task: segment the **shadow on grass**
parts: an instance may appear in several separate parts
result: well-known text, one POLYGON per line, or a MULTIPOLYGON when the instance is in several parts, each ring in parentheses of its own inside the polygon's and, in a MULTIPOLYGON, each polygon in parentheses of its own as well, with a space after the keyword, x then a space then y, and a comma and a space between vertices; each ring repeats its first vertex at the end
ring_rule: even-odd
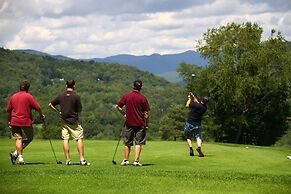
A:
MULTIPOLYGON (((112 166, 116 166, 127 167, 131 166, 132 167, 138 167, 140 166, 135 166, 132 164, 131 164, 124 166, 115 164, 112 166)), ((152 164, 148 163, 150 164, 145 164, 143 163, 141 167, 153 166, 157 164, 152 164)))
POLYGON ((214 157, 216 155, 210 154, 205 154, 205 157, 208 157, 206 158, 210 157, 214 157))
POLYGON ((142 164, 143 167, 150 166, 154 166, 156 164, 142 164))
POLYGON ((29 163, 25 163, 25 165, 38 165, 51 164, 51 163, 37 162, 31 162, 29 163))

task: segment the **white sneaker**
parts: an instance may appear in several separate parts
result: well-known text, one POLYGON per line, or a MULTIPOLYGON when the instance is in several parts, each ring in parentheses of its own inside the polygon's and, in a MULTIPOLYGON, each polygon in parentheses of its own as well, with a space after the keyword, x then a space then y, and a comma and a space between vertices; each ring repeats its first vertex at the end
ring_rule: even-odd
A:
POLYGON ((66 163, 67 166, 71 166, 72 164, 71 160, 67 160, 66 163))
POLYGON ((80 160, 80 165, 83 166, 90 166, 91 164, 85 160, 81 161, 80 160))
POLYGON ((142 164, 138 161, 134 161, 133 166, 142 166, 142 164))
POLYGON ((127 160, 123 160, 121 163, 122 166, 126 166, 129 165, 129 161, 127 160))
POLYGON ((10 153, 9 154, 11 159, 11 163, 14 165, 15 164, 17 159, 17 155, 16 155, 12 152, 10 153))
POLYGON ((25 165, 25 163, 23 159, 20 159, 18 162, 19 165, 25 165))

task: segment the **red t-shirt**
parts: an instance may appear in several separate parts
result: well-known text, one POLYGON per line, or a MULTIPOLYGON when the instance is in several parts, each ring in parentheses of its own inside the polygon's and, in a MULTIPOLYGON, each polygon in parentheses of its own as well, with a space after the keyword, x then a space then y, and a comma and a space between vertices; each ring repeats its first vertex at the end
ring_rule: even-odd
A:
POLYGON ((9 112, 11 111, 11 118, 10 125, 13 126, 31 126, 32 124, 32 116, 31 112, 32 108, 37 110, 41 108, 40 106, 33 96, 29 93, 25 91, 21 91, 16 93, 15 93, 10 99, 6 108, 6 111, 9 112))
POLYGON ((145 126, 144 113, 145 111, 149 111, 150 109, 149 104, 146 97, 136 90, 126 94, 121 98, 117 104, 120 107, 126 106, 126 125, 129 126, 145 126))

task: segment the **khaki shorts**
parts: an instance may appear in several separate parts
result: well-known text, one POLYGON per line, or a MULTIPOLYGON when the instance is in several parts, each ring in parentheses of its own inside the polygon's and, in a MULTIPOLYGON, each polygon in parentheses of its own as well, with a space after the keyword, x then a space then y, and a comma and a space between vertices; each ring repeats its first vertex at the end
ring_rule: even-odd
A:
POLYGON ((63 124, 62 129, 62 139, 66 140, 70 139, 71 136, 74 140, 84 139, 83 138, 83 129, 81 125, 71 125, 63 124))
POLYGON ((11 132, 11 138, 14 139, 22 139, 24 141, 32 141, 33 137, 33 127, 31 126, 26 127, 28 126, 19 127, 21 126, 11 126, 12 131, 11 132))

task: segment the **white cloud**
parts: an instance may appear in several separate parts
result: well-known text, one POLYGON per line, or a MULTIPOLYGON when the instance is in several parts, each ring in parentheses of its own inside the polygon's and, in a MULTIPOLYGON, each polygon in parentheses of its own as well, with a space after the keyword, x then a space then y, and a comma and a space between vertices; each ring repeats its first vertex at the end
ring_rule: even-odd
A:
POLYGON ((256 0, 252 1, 248 0, 199 0, 195 1, 189 0, 164 0, 160 1, 152 0, 130 0, 126 1, 120 0, 107 0, 102 2, 93 0, 83 0, 81 4, 79 0, 1 0, 0 5, 0 46, 11 49, 22 49, 27 48, 55 54, 60 54, 76 58, 83 58, 102 57, 120 54, 148 55, 154 53, 164 54, 181 52, 195 48, 196 40, 201 39, 203 34, 207 29, 233 22, 244 22, 249 21, 258 23, 264 30, 263 38, 266 39, 270 34, 272 28, 278 29, 286 39, 291 40, 291 4, 288 0, 270 1, 256 0))

